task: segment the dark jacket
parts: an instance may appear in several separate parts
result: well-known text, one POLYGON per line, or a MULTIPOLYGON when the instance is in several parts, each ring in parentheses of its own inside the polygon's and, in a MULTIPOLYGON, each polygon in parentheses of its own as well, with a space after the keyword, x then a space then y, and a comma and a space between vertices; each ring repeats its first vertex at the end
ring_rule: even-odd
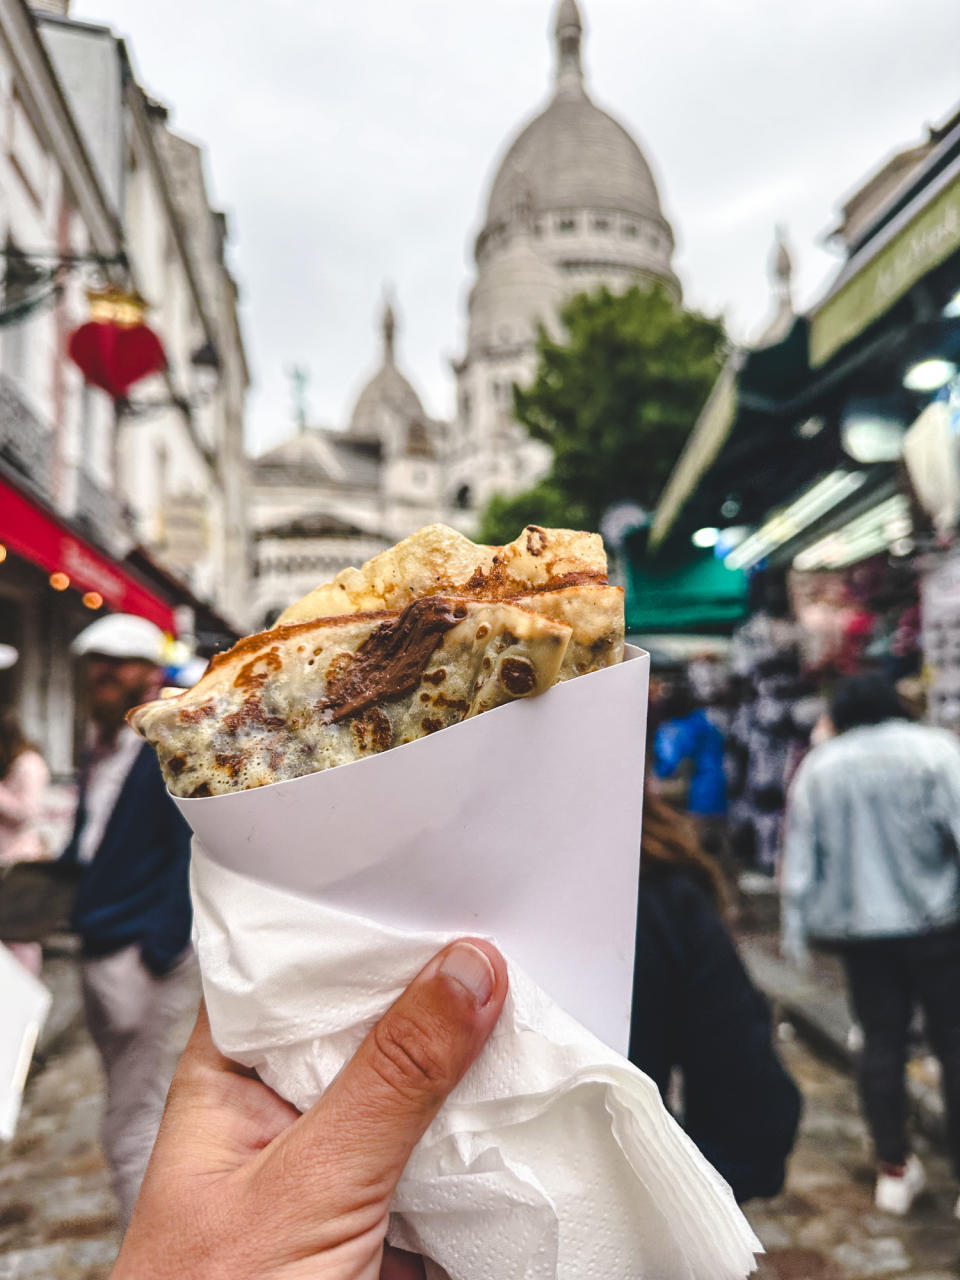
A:
POLYGON ((683 1126, 702 1152, 730 1184, 738 1201, 776 1195, 783 1185, 786 1160, 794 1143, 800 1115, 800 1094, 772 1047, 770 1017, 766 1001, 751 983, 724 923, 699 884, 684 869, 658 868, 640 877, 630 1060, 652 1077, 665 1097, 673 1067, 682 1073, 683 1126))
MULTIPOLYGON (((167 793, 154 750, 145 743, 130 769, 92 861, 83 869, 73 913, 73 926, 82 938, 84 954, 91 957, 108 955, 130 945, 138 945, 145 965, 159 977, 168 971, 190 942, 192 919, 188 880, 191 831, 167 793)), ((76 823, 62 860, 76 862, 79 839, 85 819, 85 794, 81 783, 76 823)))

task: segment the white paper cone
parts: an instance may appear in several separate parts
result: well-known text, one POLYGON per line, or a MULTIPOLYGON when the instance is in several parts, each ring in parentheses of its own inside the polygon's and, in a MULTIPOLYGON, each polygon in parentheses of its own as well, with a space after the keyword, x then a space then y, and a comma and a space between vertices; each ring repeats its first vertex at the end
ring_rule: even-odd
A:
POLYGON ((4 1029, 0 1038, 0 1141, 11 1140, 15 1131, 25 1083, 35 1047, 51 1003, 51 996, 46 987, 19 962, 9 948, 0 943, 0 1025, 4 1029))
POLYGON ((301 1110, 314 1103, 372 1025, 429 958, 449 939, 467 932, 491 937, 509 959, 511 995, 492 1038, 415 1151, 396 1193, 389 1239, 428 1255, 455 1280, 580 1280, 586 1274, 665 1280, 743 1280, 759 1247, 725 1185, 665 1111, 654 1085, 620 1056, 627 1046, 632 983, 648 656, 630 649, 624 663, 556 687, 543 696, 503 707, 383 755, 266 788, 214 798, 176 801, 202 842, 192 870, 198 948, 213 1036, 223 1053, 251 1067, 301 1110))
POLYGON ((558 685, 541 697, 515 702, 383 754, 279 784, 223 796, 176 801, 210 857, 231 870, 313 898, 328 906, 408 930, 487 934, 571 1015, 619 1053, 627 1051, 632 984, 649 656, 634 648, 622 664, 558 685))

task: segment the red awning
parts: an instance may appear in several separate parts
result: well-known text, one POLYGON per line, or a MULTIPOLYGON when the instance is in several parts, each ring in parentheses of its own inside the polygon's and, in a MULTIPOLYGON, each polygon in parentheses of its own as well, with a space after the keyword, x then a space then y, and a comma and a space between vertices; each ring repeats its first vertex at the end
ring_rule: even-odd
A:
POLYGON ((17 554, 50 572, 62 572, 68 575, 72 586, 84 591, 97 591, 111 608, 147 618, 166 631, 175 633, 174 613, 171 605, 146 587, 123 567, 76 534, 39 504, 0 478, 0 540, 17 554))

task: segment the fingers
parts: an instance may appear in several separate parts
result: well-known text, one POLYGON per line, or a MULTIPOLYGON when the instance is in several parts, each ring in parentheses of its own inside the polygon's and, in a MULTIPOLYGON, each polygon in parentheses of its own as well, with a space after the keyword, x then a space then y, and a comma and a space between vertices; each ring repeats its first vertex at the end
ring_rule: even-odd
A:
POLYGON ((388 1246, 384 1251, 380 1275, 380 1280, 425 1280, 425 1269, 423 1261, 418 1255, 395 1249, 388 1246))
POLYGON ((280 1138, 270 1155, 275 1171, 288 1185, 277 1193, 297 1196, 305 1215, 312 1208, 327 1215, 352 1212, 359 1204, 386 1205, 413 1149, 447 1097, 479 1053, 499 1017, 507 991, 507 965, 497 950, 487 941, 469 939, 450 944, 429 963, 381 1019, 317 1105, 280 1138))
POLYGON ((208 1167, 227 1169, 258 1152, 299 1118, 297 1110, 278 1096, 258 1079, 255 1073, 224 1056, 213 1043, 205 1004, 201 1001, 194 1029, 178 1065, 169 1092, 158 1144, 192 1151, 202 1139, 202 1156, 208 1167))
POLYGON ((243 1068, 221 1054, 214 1044, 204 1000, 201 999, 195 1024, 181 1059, 181 1067, 191 1068, 206 1067, 222 1071, 246 1072, 243 1068))

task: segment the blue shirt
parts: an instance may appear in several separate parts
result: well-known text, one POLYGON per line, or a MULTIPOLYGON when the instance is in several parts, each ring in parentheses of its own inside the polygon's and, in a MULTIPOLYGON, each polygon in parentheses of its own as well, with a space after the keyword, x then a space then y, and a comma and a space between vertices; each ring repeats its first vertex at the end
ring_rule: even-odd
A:
POLYGON ((697 709, 688 716, 667 721, 657 730, 654 740, 654 774, 663 780, 673 777, 685 761, 690 761, 693 770, 689 786, 687 809, 692 815, 717 816, 725 814, 727 809, 726 782, 724 770, 724 738, 702 709, 697 709))

